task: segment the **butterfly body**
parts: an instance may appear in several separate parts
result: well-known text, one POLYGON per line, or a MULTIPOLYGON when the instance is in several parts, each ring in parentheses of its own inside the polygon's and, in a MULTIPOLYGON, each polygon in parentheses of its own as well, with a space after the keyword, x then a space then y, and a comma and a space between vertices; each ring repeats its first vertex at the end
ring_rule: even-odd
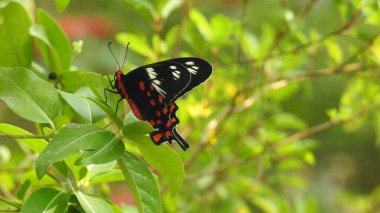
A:
POLYGON ((119 101, 125 99, 129 104, 132 111, 137 118, 148 122, 156 131, 149 134, 153 142, 158 145, 166 141, 171 142, 176 141, 184 151, 189 147, 188 143, 177 133, 176 126, 180 122, 176 115, 178 108, 175 101, 186 93, 206 80, 212 74, 212 66, 207 62, 199 58, 176 58, 147 65, 137 68, 124 75, 120 69, 115 72, 114 79, 114 83, 111 82, 113 88, 117 90, 121 97, 119 101))

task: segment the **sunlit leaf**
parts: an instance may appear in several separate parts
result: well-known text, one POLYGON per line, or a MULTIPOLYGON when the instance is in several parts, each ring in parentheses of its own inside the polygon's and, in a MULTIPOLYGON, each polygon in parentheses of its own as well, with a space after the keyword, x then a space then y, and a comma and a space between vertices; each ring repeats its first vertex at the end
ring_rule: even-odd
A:
POLYGON ((82 208, 88 213, 94 213, 101 212, 108 213, 113 213, 113 211, 109 204, 103 199, 99 197, 92 195, 90 195, 80 191, 76 191, 75 194, 80 203, 82 208))
POLYGON ((138 206, 139 212, 155 212, 159 213, 162 212, 162 206, 157 185, 151 172, 147 166, 139 159, 135 156, 128 152, 125 153, 118 161, 120 167, 125 177, 129 187, 133 194, 134 199, 137 206, 138 206))
POLYGON ((20 4, 14 1, 5 1, 3 5, 0 5, 0 62, 0 66, 7 67, 30 67, 33 59, 33 42, 32 38, 29 34, 29 29, 31 25, 31 20, 24 7, 20 4))
POLYGON ((89 152, 84 155, 87 158, 94 157, 94 159, 85 161, 87 163, 95 163, 100 164, 110 162, 118 158, 123 150, 123 144, 115 138, 114 134, 106 130, 90 125, 76 125, 72 124, 66 126, 58 132, 48 145, 38 157, 35 164, 37 177, 40 178, 45 174, 48 167, 57 161, 62 160, 81 151, 89 152), (118 141, 121 145, 110 144, 110 142, 115 140, 118 141))
POLYGON ((167 182, 170 190, 173 195, 178 192, 183 182, 185 176, 185 172, 184 167, 182 160, 174 150, 170 148, 167 144, 165 144, 158 146, 151 141, 149 137, 145 137, 139 136, 141 137, 135 137, 135 143, 133 143, 140 151, 147 163, 159 171, 160 173, 167 182))
POLYGON ((56 7, 59 12, 63 12, 69 4, 70 2, 70 0, 55 0, 56 7))
POLYGON ((45 188, 41 188, 34 192, 28 199, 22 207, 20 212, 23 213, 33 213, 38 212, 55 213, 66 212, 68 204, 69 196, 69 195, 61 191, 55 190, 57 189, 45 188))
MULTIPOLYGON (((27 147, 38 153, 42 152, 42 151, 47 145, 48 144, 46 140, 42 139, 31 139, 33 138, 26 139, 14 138, 20 143, 21 143, 27 147)), ((0 132, 7 133, 14 135, 31 135, 33 134, 21 128, 14 126, 10 124, 2 123, 0 123, 0 132)))
POLYGON ((52 126, 54 126, 53 121, 60 115, 62 108, 62 104, 58 93, 53 86, 40 78, 31 71, 24 68, 0 68, 0 97, 9 107, 13 111, 18 115, 28 120, 40 123, 48 123, 52 126))

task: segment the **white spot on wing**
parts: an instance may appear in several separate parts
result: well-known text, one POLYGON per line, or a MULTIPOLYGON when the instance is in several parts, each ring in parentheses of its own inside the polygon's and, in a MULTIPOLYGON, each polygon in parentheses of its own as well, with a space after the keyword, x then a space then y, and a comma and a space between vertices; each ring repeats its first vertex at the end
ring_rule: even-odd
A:
POLYGON ((180 76, 180 72, 176 70, 173 72, 172 73, 173 77, 174 75, 174 80, 178 80, 180 76))
POLYGON ((153 68, 149 67, 147 67, 146 70, 148 74, 149 78, 153 80, 154 79, 156 79, 157 74, 154 70, 153 68))
POLYGON ((190 68, 197 70, 200 68, 197 66, 193 66, 190 68))
POLYGON ((176 66, 169 66, 170 68, 174 70, 175 68, 176 70, 176 66))
POLYGON ((187 65, 192 65, 196 64, 192 61, 189 61, 184 63, 187 65))
POLYGON ((158 92, 164 97, 166 97, 166 92, 160 87, 158 86, 160 85, 156 85, 153 81, 153 84, 152 84, 157 91, 158 92))
POLYGON ((191 68, 187 68, 189 72, 195 75, 197 74, 197 71, 196 70, 191 68))
POLYGON ((161 82, 158 80, 153 80, 153 83, 156 85, 161 85, 161 82))

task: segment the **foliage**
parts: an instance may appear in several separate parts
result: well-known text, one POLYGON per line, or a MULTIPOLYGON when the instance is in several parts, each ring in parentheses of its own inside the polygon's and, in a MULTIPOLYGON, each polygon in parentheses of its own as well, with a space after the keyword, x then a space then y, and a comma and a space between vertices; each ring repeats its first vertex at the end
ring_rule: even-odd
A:
MULTIPOLYGON (((353 158, 343 154, 330 162, 317 157, 325 141, 330 148, 342 147, 345 140, 349 144, 369 145, 353 139, 358 135, 365 137, 374 150, 371 156, 376 156, 380 132, 378 68, 379 70, 380 15, 377 1, 343 1, 313 0, 297 3, 278 1, 242 1, 242 13, 203 11, 201 5, 214 4, 199 2, 199 6, 188 0, 126 0, 109 3, 124 5, 144 21, 144 34, 135 30, 141 22, 125 21, 131 30, 115 34, 115 39, 124 47, 130 42, 132 62, 125 66, 129 68, 139 63, 148 63, 173 57, 198 56, 210 61, 214 67, 214 73, 209 81, 179 101, 180 132, 184 132, 192 147, 185 153, 167 144, 155 146, 147 136, 153 127, 135 118, 132 113, 123 116, 124 106, 115 114, 118 95, 109 95, 107 102, 102 91, 110 86, 106 77, 96 73, 91 68, 79 69, 73 61, 81 59, 79 42, 70 40, 55 19, 43 8, 34 9, 19 1, 0 1, 0 98, 14 114, 34 125, 33 131, 11 122, 0 123, 0 137, 6 142, 15 140, 19 146, 10 152, 9 146, 0 145, 1 180, 0 208, 24 212, 117 212, 130 211, 149 212, 342 212, 352 209, 362 212, 376 211, 379 200, 378 179, 369 188, 356 201, 354 187, 343 188, 351 171, 360 172, 359 168, 352 169, 353 158), (118 181, 126 182, 134 198, 134 207, 117 205, 110 198, 109 183, 118 181), (336 174, 342 188, 334 188, 338 194, 318 183, 317 169, 336 174), (51 78, 53 72, 58 78, 51 78)), ((68 0, 55 0, 57 12, 63 13, 74 3, 68 0)), ((373 168, 378 168, 379 161, 376 157, 373 168)), ((368 176, 379 174, 373 171, 368 176)))

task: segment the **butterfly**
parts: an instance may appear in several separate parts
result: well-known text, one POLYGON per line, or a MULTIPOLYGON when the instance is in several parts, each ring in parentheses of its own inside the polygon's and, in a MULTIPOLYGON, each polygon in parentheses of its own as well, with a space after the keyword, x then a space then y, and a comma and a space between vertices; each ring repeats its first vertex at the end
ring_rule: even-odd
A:
MULTIPOLYGON (((154 144, 159 145, 166 141, 170 143, 173 141, 177 142, 184 151, 190 146, 181 135, 177 132, 176 127, 180 121, 176 115, 178 108, 175 101, 200 84, 209 78, 212 73, 212 67, 210 63, 200 58, 190 57, 176 58, 142 66, 135 69, 124 75, 110 47, 111 41, 108 46, 119 67, 115 72, 113 81, 108 77, 110 83, 113 90, 104 89, 104 93, 107 91, 120 94, 121 97, 117 104, 123 100, 127 101, 134 115, 139 119, 147 122, 156 130, 149 135, 154 144)), ((124 62, 127 55, 125 54, 124 62)))

